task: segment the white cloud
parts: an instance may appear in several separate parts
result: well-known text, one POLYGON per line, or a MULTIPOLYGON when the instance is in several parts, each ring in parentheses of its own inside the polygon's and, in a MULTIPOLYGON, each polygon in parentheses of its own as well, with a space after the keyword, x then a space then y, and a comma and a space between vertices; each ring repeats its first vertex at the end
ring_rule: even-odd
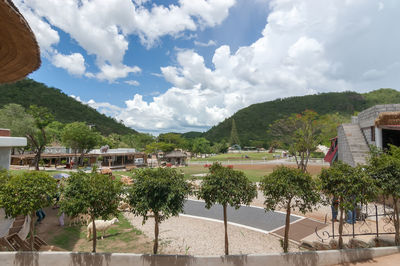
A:
POLYGON ((194 41, 194 43, 196 46, 207 47, 211 46, 215 46, 218 44, 215 41, 211 40, 210 39, 207 43, 196 41, 194 41))
POLYGON ((100 80, 106 80, 110 82, 110 83, 115 81, 117 79, 126 77, 130 73, 140 73, 141 69, 137 66, 133 67, 129 67, 124 65, 117 66, 113 65, 105 64, 99 67, 101 71, 97 74, 94 76, 100 80))
MULTIPOLYGON (((221 23, 228 15, 229 8, 235 4, 235 0, 181 0, 175 5, 164 6, 155 3, 148 9, 149 0, 112 0, 94 0, 90 1, 72 0, 57 1, 49 0, 32 0, 28 1, 16 0, 15 3, 27 19, 36 35, 44 53, 54 54, 55 46, 59 40, 58 33, 51 27, 56 27, 68 34, 73 39, 90 55, 96 55, 96 64, 100 69, 99 73, 86 73, 90 77, 96 77, 101 80, 107 80, 111 82, 118 78, 126 78, 134 67, 123 65, 124 56, 128 48, 128 36, 134 34, 139 36, 143 44, 149 48, 159 41, 159 38, 166 35, 179 36, 185 31, 194 31, 199 28, 212 27, 221 23)), ((54 58, 53 62, 58 61, 54 58)))
POLYGON ((134 86, 139 86, 140 84, 138 81, 134 80, 126 80, 128 81, 124 81, 124 83, 134 86))
POLYGON ((85 66, 85 61, 83 56, 79 53, 74 53, 69 55, 65 55, 57 53, 52 58, 52 63, 57 67, 65 69, 71 74, 74 75, 82 75, 84 74, 86 69, 85 66))
POLYGON ((137 94, 130 100, 126 101, 126 105, 117 117, 130 126, 139 130, 149 130, 154 132, 173 131, 204 130, 231 115, 239 109, 254 103, 286 97, 320 92, 352 90, 363 91, 385 87, 396 87, 400 82, 400 53, 397 52, 400 45, 400 37, 394 25, 399 22, 400 2, 392 0, 382 1, 385 8, 377 8, 375 1, 322 1, 318 0, 302 1, 275 0, 270 2, 270 13, 261 37, 252 44, 233 51, 226 45, 217 48, 212 59, 213 67, 207 67, 202 56, 191 50, 177 50, 177 65, 161 67, 161 72, 165 79, 173 85, 164 93, 156 97, 150 102, 145 101, 141 95, 137 94))

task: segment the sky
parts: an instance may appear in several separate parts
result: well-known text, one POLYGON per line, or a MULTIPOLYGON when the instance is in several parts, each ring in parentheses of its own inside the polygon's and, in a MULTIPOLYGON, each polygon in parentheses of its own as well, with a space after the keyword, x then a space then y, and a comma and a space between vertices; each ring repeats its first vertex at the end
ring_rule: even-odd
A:
POLYGON ((335 91, 350 91, 364 92, 381 88, 399 89, 400 79, 400 34, 397 27, 400 22, 400 0, 168 0, 162 1, 136 0, 14 0, 35 34, 41 50, 41 68, 28 76, 32 79, 60 89, 65 93, 140 132, 155 134, 171 132, 205 131, 232 115, 237 111, 252 104, 287 97, 335 91))

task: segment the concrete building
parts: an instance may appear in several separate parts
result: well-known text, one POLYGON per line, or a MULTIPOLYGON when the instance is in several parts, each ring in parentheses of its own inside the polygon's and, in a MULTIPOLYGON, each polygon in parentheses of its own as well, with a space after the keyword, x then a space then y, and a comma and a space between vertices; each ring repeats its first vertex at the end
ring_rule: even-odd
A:
POLYGON ((332 144, 330 149, 324 160, 332 163, 336 159, 346 163, 352 166, 366 164, 371 145, 375 146, 382 149, 387 149, 390 144, 400 146, 400 104, 388 104, 384 105, 377 105, 367 109, 352 117, 352 122, 347 124, 343 124, 338 127, 338 133, 337 138, 332 139, 332 144))

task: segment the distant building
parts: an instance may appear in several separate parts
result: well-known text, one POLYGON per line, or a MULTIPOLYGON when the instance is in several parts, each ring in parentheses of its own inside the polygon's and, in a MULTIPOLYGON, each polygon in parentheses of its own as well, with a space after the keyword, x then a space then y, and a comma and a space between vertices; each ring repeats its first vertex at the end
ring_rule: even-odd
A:
POLYGON ((352 166, 365 164, 370 150, 369 146, 372 145, 382 149, 388 148, 390 144, 397 146, 400 146, 400 104, 388 104, 386 105, 377 105, 363 111, 356 116, 352 116, 352 122, 348 124, 343 124, 338 127, 338 137, 331 140, 331 147, 324 160, 331 163, 338 159, 352 166))
POLYGON ((177 150, 170 152, 165 154, 164 157, 163 157, 166 162, 171 164, 174 165, 186 165, 187 155, 187 154, 181 151, 177 150))

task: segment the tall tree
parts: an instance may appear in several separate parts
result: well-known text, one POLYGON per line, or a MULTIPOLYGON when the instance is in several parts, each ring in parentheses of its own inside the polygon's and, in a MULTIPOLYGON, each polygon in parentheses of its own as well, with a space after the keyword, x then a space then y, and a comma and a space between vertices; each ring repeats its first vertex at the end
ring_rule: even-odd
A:
POLYGON ((155 141, 154 136, 153 136, 149 134, 140 133, 138 134, 133 134, 125 135, 122 137, 122 141, 130 148, 134 148, 140 151, 143 151, 147 145, 154 142, 155 141))
POLYGON ((329 169, 323 169, 319 177, 322 190, 328 198, 336 197, 339 201, 340 218, 339 221, 339 249, 343 248, 343 240, 342 236, 343 232, 343 220, 345 211, 353 211, 356 207, 358 203, 363 203, 365 204, 375 199, 378 191, 376 183, 360 165, 354 168, 340 161, 333 164, 329 169))
POLYGON ((192 147, 192 151, 197 154, 206 154, 211 152, 211 148, 210 143, 207 139, 200 137, 202 138, 197 138, 193 140, 192 147))
POLYGON ((54 118, 47 108, 43 107, 39 107, 34 105, 31 105, 28 110, 28 112, 33 118, 35 127, 26 133, 26 136, 30 143, 32 149, 35 154, 34 164, 36 170, 39 170, 39 164, 41 159, 41 155, 44 150, 50 139, 47 135, 47 131, 46 127, 54 120, 54 118))
POLYGON ((143 223, 145 223, 149 217, 150 213, 154 215, 155 227, 154 231, 155 235, 153 250, 154 254, 158 253, 159 224, 165 220, 172 216, 176 216, 181 212, 183 212, 184 202, 186 198, 191 192, 191 187, 185 180, 183 175, 174 169, 168 168, 147 168, 137 170, 136 175, 136 181, 133 186, 132 185, 128 191, 128 201, 131 207, 131 211, 135 214, 143 217, 143 223))
POLYGON ((309 174, 303 172, 299 169, 296 169, 283 166, 277 168, 269 175, 264 177, 260 186, 265 197, 264 205, 266 210, 274 210, 278 207, 282 207, 286 209, 286 217, 284 239, 283 248, 284 252, 288 252, 289 243, 288 239, 290 223, 290 216, 292 209, 299 209, 303 214, 308 211, 312 211, 312 207, 320 201, 320 196, 317 190, 317 184, 309 174))
POLYGON ((223 166, 219 163, 215 163, 210 167, 209 174, 202 180, 201 187, 198 193, 198 197, 205 200, 206 206, 209 210, 213 204, 221 204, 223 208, 224 225, 225 233, 225 255, 229 255, 229 247, 227 225, 227 210, 228 204, 236 209, 240 208, 241 204, 249 205, 256 196, 257 194, 256 186, 247 178, 243 172, 234 170, 223 166))
POLYGON ((84 155, 94 148, 99 142, 101 138, 100 134, 92 129, 83 122, 72 122, 74 123, 67 124, 64 129, 62 133, 62 141, 64 145, 71 148, 80 153, 80 164, 83 165, 83 161, 84 155))
POLYGON ((398 202, 400 198, 400 147, 390 145, 388 151, 384 152, 382 150, 374 149, 371 151, 371 155, 369 160, 368 171, 369 175, 376 181, 383 195, 388 198, 392 197, 394 205, 394 213, 393 217, 395 230, 395 241, 396 245, 400 245, 399 227, 400 223, 399 218, 399 209, 398 202))
POLYGON ((230 144, 231 146, 236 144, 239 145, 240 145, 240 142, 236 126, 236 123, 233 117, 232 120, 232 124, 230 138, 230 144))
POLYGON ((282 142, 289 147, 290 154, 295 157, 298 168, 305 172, 307 171, 308 162, 312 151, 314 151, 316 147, 320 142, 320 137, 321 127, 317 120, 319 115, 313 111, 307 110, 300 114, 294 114, 285 118, 277 120, 274 123, 270 125, 269 134, 273 136, 277 140, 282 142))
POLYGON ((93 247, 92 252, 96 252, 97 238, 95 219, 100 217, 104 220, 106 220, 113 216, 117 217, 119 213, 118 206, 121 200, 122 190, 122 184, 120 181, 111 179, 109 175, 103 175, 95 172, 89 173, 80 172, 73 173, 66 181, 65 185, 61 189, 62 197, 61 195, 60 207, 61 211, 70 216, 74 217, 80 214, 88 214, 91 218, 93 229, 93 247))
POLYGON ((30 240, 31 250, 34 250, 34 233, 35 235, 34 223, 36 215, 36 211, 40 209, 48 206, 51 204, 51 200, 56 192, 56 180, 44 172, 40 172, 32 171, 10 176, 4 176, 4 171, 0 182, 2 183, 2 187, 0 190, 0 207, 4 209, 6 216, 12 217, 16 217, 20 215, 25 215, 30 216, 31 221, 30 226, 30 240))

